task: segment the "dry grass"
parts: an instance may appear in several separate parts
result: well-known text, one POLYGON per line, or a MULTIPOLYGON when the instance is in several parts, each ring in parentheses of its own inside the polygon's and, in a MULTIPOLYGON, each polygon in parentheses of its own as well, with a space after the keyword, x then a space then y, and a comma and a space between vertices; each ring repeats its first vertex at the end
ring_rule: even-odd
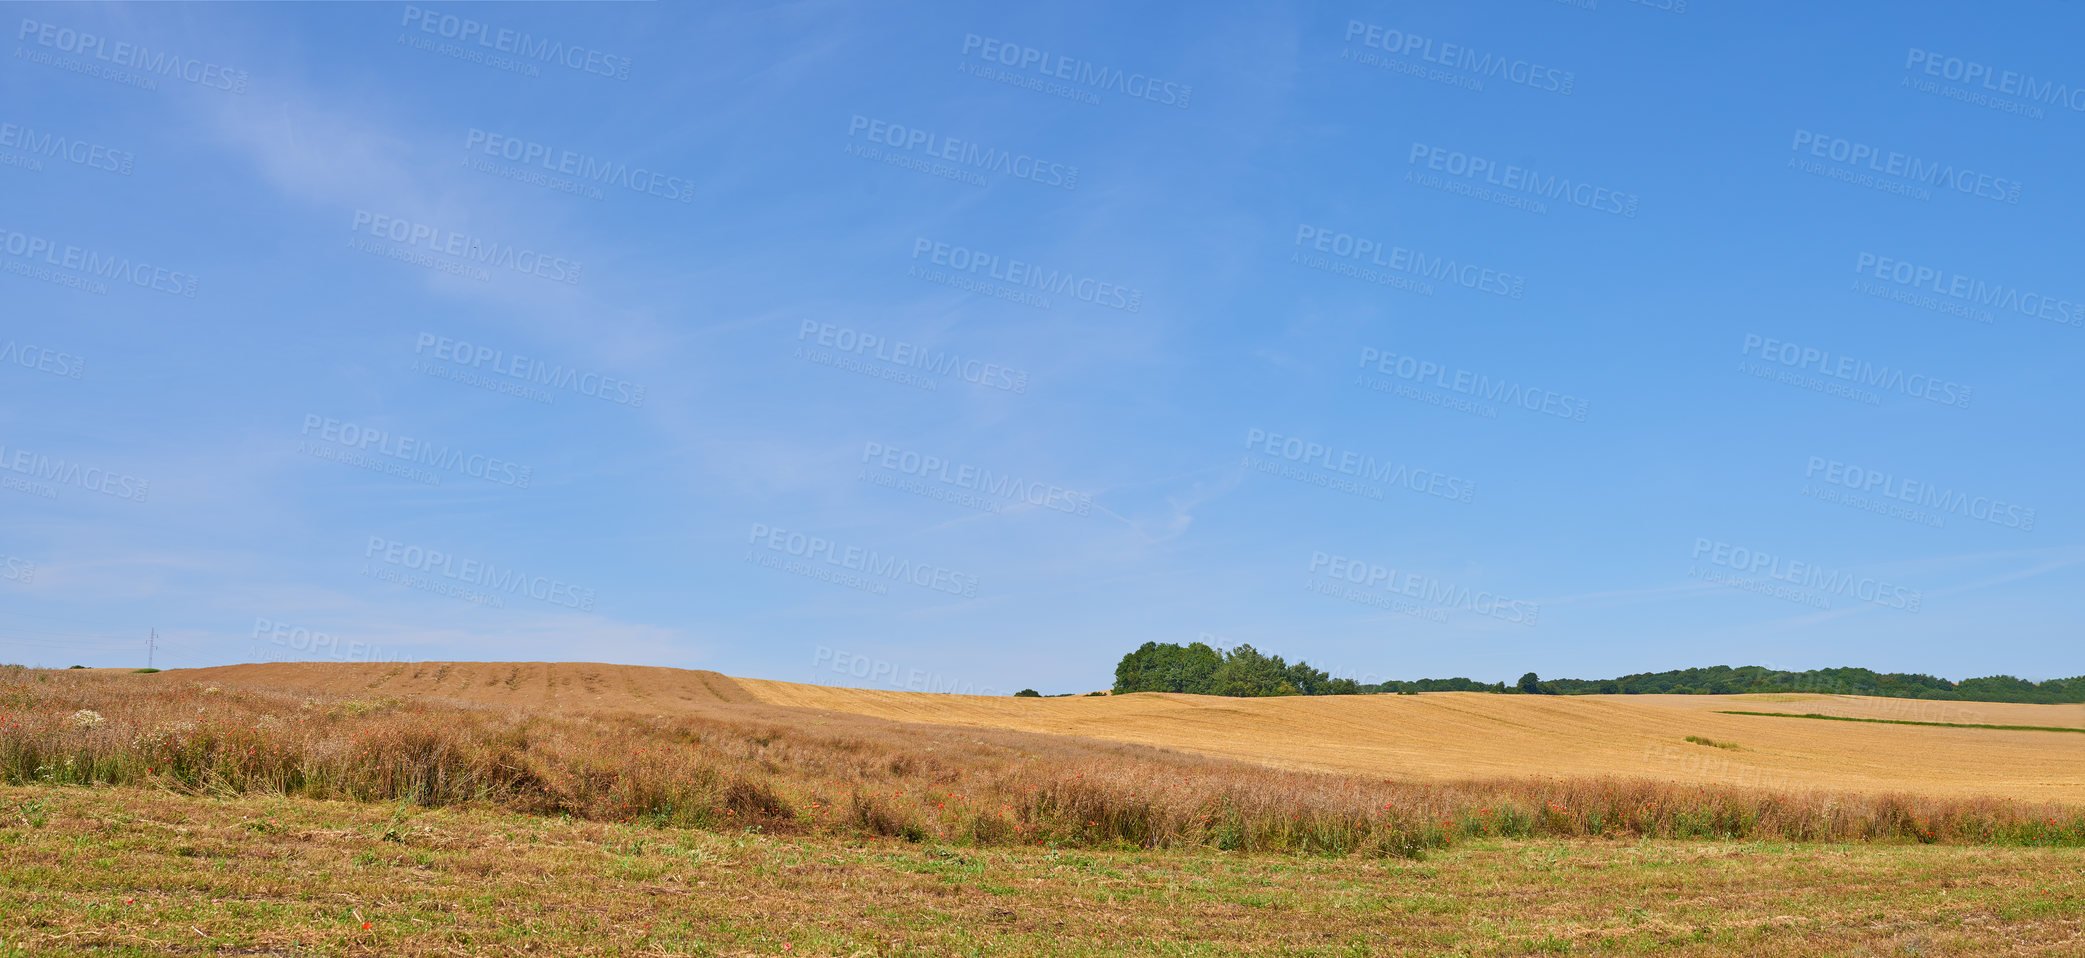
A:
POLYGON ((1471 838, 1581 836, 2085 845, 2085 809, 2013 802, 1675 785, 1640 780, 1523 778, 1451 783, 1399 781, 1272 770, 1140 747, 1023 734, 913 725, 760 706, 712 704, 706 714, 549 716, 522 710, 195 683, 170 672, 147 676, 0 670, 0 782, 147 786, 196 794, 263 794, 408 803, 426 807, 486 805, 526 813, 784 834, 876 835, 971 846, 1126 847, 1409 856, 1471 838))

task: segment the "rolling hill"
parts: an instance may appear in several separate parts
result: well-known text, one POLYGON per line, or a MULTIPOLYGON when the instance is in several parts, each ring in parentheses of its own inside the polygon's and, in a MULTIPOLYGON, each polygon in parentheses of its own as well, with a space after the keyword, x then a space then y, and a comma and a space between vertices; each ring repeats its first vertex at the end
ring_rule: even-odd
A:
POLYGON ((566 712, 594 710, 659 714, 737 709, 857 714, 899 721, 1035 732, 1157 746, 1289 769, 1357 773, 1401 780, 1454 781, 1505 776, 1628 776, 1680 782, 2072 801, 2085 800, 2085 734, 1811 721, 1718 713, 1723 710, 1832 714, 1897 720, 2085 727, 2085 708, 1782 694, 1745 696, 1509 696, 1461 693, 1244 699, 1157 693, 1099 697, 1013 698, 852 689, 729 677, 714 672, 588 663, 270 663, 167 672, 169 678, 380 696, 415 697, 566 712), (1690 736, 1737 747, 1725 748, 1688 742, 1690 736))

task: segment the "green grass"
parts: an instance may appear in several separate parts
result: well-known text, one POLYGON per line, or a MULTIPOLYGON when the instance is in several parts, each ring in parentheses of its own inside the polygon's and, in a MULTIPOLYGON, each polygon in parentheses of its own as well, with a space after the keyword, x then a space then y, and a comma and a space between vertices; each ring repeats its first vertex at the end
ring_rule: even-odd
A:
POLYGON ((1741 747, 1733 743, 1720 742, 1700 736, 1688 735, 1684 740, 1690 743, 1728 750, 1739 750, 1741 747))
POLYGON ((1791 713, 1748 711, 1718 710, 1718 714, 1724 714, 1813 719, 1835 721, 1935 727, 2062 732, 2085 734, 2085 728, 2052 726, 2014 725, 1935 722, 1837 716, 1812 713, 1791 713))
POLYGON ((2085 910, 2085 874, 2075 850, 1954 846, 1584 839, 1484 839, 1441 851, 1424 861, 1132 849, 976 848, 824 835, 785 836, 519 815, 487 807, 428 808, 249 795, 224 798, 122 788, 0 786, 0 810, 37 805, 42 826, 0 818, 0 957, 216 955, 383 956, 785 956, 791 958, 934 956, 1414 956, 1641 955, 1675 957, 2075 955, 2085 910))

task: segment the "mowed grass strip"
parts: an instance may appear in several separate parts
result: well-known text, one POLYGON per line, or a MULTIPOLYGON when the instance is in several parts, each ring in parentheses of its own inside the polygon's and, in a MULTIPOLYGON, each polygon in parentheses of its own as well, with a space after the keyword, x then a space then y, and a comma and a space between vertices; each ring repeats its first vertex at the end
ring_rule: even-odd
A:
POLYGON ((1933 722, 1829 715, 1816 713, 1794 713, 1730 710, 1714 710, 1719 714, 1795 718, 1848 722, 1933 727, 1983 729, 2013 731, 2041 731, 2085 734, 2085 728, 2049 726, 1933 722))
POLYGON ((1574 840, 1476 841, 1419 861, 1128 850, 971 849, 896 840, 762 835, 518 815, 490 808, 422 808, 253 796, 223 799, 135 789, 0 786, 0 955, 128 957, 154 955, 666 955, 765 956, 1430 955, 1629 954, 1671 956, 1950 955, 2076 955, 2085 945, 2085 860, 2066 850, 1932 846, 1574 840), (17 810, 39 805, 34 826, 17 810))

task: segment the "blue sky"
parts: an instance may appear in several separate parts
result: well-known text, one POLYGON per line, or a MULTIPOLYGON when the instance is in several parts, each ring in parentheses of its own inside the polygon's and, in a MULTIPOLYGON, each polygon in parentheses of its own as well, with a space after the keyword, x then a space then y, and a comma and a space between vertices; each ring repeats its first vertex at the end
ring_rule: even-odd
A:
POLYGON ((2074 149, 2085 129, 2080 9, 2051 1, 1967 19, 1933 2, 1862 15, 1791 4, 1488 1, 1471 3, 863 8, 850 4, 9 5, 0 138, 0 662, 140 665, 153 627, 162 668, 266 659, 581 660, 680 666, 799 681, 967 692, 1104 688, 1121 653, 1146 640, 1248 643, 1358 678, 1606 676, 1717 663, 2052 677, 2080 674, 2079 359, 2085 336, 2074 149))

